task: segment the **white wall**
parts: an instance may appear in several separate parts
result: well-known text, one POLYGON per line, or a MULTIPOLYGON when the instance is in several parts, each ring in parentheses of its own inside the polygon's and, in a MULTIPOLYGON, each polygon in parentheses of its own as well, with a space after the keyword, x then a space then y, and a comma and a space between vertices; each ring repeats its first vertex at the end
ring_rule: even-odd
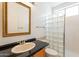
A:
MULTIPOLYGON (((23 2, 24 4, 28 4, 30 6, 31 6, 32 11, 31 9, 32 12, 31 17, 31 34, 29 35, 23 35, 10 37, 4 37, 0 36, 0 45, 2 45, 14 42, 21 40, 24 40, 35 37, 38 38, 45 36, 45 31, 44 33, 45 29, 43 28, 35 28, 38 26, 43 26, 44 25, 42 21, 44 15, 46 15, 50 14, 51 10, 50 12, 50 8, 46 7, 46 4, 45 6, 43 5, 38 4, 33 6, 34 5, 29 4, 30 3, 23 2), (49 11, 49 12, 48 13, 48 11, 49 11)), ((1 6, 1 2, 0 5, 0 33, 2 36, 2 20, 1 18, 2 16, 1 17, 2 13, 1 8, 2 10, 1 6)))

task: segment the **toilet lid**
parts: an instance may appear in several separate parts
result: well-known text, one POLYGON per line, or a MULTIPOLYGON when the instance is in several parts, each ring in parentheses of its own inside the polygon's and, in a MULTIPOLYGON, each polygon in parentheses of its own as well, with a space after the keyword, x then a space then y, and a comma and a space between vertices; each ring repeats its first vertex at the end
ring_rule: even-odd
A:
POLYGON ((57 55, 58 54, 57 51, 54 50, 50 48, 46 48, 45 51, 49 54, 53 55, 57 55))

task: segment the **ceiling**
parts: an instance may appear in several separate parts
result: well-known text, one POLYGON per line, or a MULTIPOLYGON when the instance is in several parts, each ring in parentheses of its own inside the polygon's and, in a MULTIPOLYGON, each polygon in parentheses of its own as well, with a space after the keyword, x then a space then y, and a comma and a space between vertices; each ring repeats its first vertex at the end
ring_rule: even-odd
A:
POLYGON ((45 6, 54 7, 58 5, 64 3, 62 2, 35 2, 34 5, 39 6, 45 6))

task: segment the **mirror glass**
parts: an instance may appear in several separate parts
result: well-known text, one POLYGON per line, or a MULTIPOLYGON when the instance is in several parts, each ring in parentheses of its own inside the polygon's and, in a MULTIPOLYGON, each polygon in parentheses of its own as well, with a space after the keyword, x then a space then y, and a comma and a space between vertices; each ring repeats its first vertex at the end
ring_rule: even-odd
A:
POLYGON ((30 29, 31 25, 30 27, 31 21, 30 23, 31 19, 31 8, 28 6, 20 2, 15 3, 17 2, 8 2, 10 3, 5 3, 4 6, 5 11, 4 9, 5 14, 4 12, 5 17, 3 18, 5 18, 4 21, 5 19, 4 24, 5 22, 4 26, 5 30, 4 28, 4 36, 12 36, 26 34, 30 34, 30 31, 31 27, 30 29), (5 24, 6 24, 6 25, 5 26, 5 24))

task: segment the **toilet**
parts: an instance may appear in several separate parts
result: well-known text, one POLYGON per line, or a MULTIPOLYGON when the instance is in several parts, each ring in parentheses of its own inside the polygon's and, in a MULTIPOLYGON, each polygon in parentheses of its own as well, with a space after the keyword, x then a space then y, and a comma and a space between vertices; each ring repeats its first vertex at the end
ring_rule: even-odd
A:
POLYGON ((54 50, 50 48, 46 48, 45 50, 46 54, 46 57, 57 57, 58 55, 57 51, 54 50))

